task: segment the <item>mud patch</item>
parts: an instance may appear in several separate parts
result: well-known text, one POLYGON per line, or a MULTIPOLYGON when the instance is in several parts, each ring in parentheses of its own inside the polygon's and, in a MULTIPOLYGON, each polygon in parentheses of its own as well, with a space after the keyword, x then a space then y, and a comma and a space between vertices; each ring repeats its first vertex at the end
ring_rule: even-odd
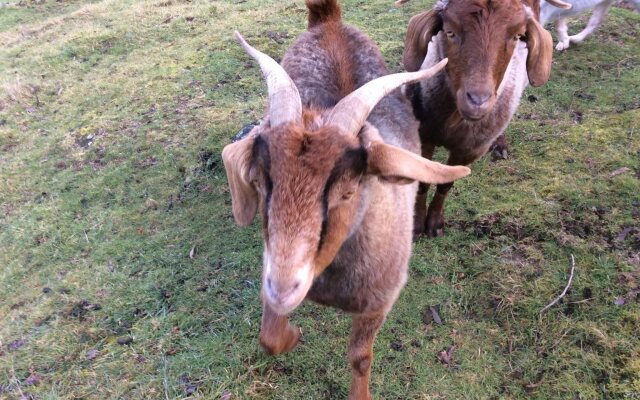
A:
POLYGON ((217 154, 210 150, 202 149, 198 156, 198 160, 199 166, 201 171, 205 172, 206 171, 211 171, 215 169, 220 165, 220 161, 217 154))
POLYGON ((22 338, 15 340, 11 342, 7 345, 8 350, 13 351, 17 350, 25 346, 28 342, 28 337, 22 337, 22 338))
POLYGON ((182 391, 185 396, 191 396, 195 394, 198 390, 202 383, 201 381, 197 381, 192 379, 188 374, 184 374, 179 377, 179 382, 182 388, 182 391))
POLYGON ((470 230, 474 233, 477 238, 483 238, 494 239, 500 237, 508 237, 518 241, 526 238, 535 237, 535 235, 532 228, 528 227, 518 218, 508 217, 500 213, 495 213, 482 216, 471 222, 465 221, 452 222, 456 225, 463 231, 470 230))
POLYGON ((522 274, 528 279, 534 279, 543 275, 544 254, 539 244, 530 237, 526 237, 505 250, 499 259, 505 264, 514 267, 516 271, 522 274))
POLYGON ((105 136, 107 132, 103 128, 96 131, 88 134, 87 135, 79 134, 74 135, 74 141, 77 146, 86 149, 90 147, 99 137, 105 136))
POLYGON ((602 220, 602 216, 597 213, 580 211, 573 211, 563 207, 558 214, 558 220, 562 230, 565 234, 570 235, 569 241, 576 240, 572 238, 588 240, 592 243, 599 246, 603 249, 609 248, 613 239, 612 235, 607 226, 602 220))
POLYGON ((93 304, 86 300, 81 301, 76 303, 72 305, 70 309, 66 310, 63 315, 68 318, 75 318, 81 321, 85 319, 86 314, 92 311, 97 311, 101 309, 101 305, 97 304, 93 304))
POLYGON ((284 39, 290 38, 288 32, 284 31, 277 32, 275 31, 267 31, 265 34, 268 38, 279 44, 283 44, 285 41, 284 39))

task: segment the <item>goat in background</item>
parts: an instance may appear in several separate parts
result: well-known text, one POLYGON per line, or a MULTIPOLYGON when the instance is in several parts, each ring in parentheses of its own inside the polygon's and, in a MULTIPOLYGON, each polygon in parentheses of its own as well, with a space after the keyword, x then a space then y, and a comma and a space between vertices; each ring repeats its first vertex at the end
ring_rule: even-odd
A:
POLYGON ((370 399, 368 384, 375 337, 405 283, 412 244, 412 220, 417 181, 441 184, 466 176, 470 170, 463 166, 447 166, 419 157, 418 125, 407 99, 396 88, 407 82, 430 78, 444 67, 446 60, 419 72, 390 75, 379 50, 369 38, 355 28, 342 24, 340 10, 336 0, 305 0, 309 11, 309 29, 299 37, 286 53, 280 65, 268 56, 254 49, 237 35, 244 49, 259 62, 268 85, 269 109, 263 121, 246 138, 223 148, 223 158, 231 192, 233 213, 238 225, 250 224, 259 209, 262 215, 264 247, 261 298, 264 306, 259 342, 267 353, 276 354, 292 350, 299 341, 299 330, 290 325, 287 316, 305 299, 344 310, 352 314, 352 331, 348 354, 352 372, 350 399, 370 399))
MULTIPOLYGON (((429 68, 445 58, 449 59, 445 72, 430 80, 408 85, 406 91, 412 102, 415 115, 420 121, 420 133, 423 157, 431 158, 436 146, 444 146, 449 152, 448 165, 469 165, 485 154, 497 139, 506 148, 503 134, 517 107, 526 84, 541 86, 548 80, 551 68, 553 44, 551 35, 538 22, 540 0, 439 0, 432 9, 411 18, 406 35, 403 62, 407 72, 429 68)), ((444 202, 453 183, 439 184, 427 211, 426 202, 428 185, 421 183, 416 202, 414 229, 416 235, 425 233, 430 236, 442 236, 444 227, 444 202)), ((571 7, 563 1, 552 0, 558 7, 571 7)))
MULTIPOLYGON (((603 21, 606 15, 608 10, 614 2, 614 0, 565 0, 573 7, 570 9, 559 9, 546 1, 541 0, 540 22, 543 26, 549 23, 556 22, 556 29, 558 36, 558 43, 555 48, 559 51, 567 49, 571 43, 577 44, 580 43, 595 31, 603 21), (585 13, 593 8, 593 13, 588 22, 586 27, 578 34, 569 36, 568 33, 567 19, 585 13)), ((629 0, 635 7, 636 11, 640 11, 640 0, 629 0)))

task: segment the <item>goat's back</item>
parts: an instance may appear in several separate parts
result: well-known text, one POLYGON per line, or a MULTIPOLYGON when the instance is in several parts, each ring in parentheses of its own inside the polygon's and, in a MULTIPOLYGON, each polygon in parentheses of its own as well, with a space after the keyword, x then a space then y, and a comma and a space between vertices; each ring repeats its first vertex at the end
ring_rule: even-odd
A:
MULTIPOLYGON (((390 73, 377 46, 364 34, 355 28, 336 21, 330 21, 312 27, 301 35, 289 49, 283 58, 282 65, 295 83, 299 91, 303 105, 318 109, 332 108, 342 98, 371 80, 390 73)), ((387 142, 417 152, 419 151, 419 140, 417 132, 417 123, 413 115, 410 104, 400 90, 396 90, 379 102, 367 120, 379 129, 382 138, 387 142)))

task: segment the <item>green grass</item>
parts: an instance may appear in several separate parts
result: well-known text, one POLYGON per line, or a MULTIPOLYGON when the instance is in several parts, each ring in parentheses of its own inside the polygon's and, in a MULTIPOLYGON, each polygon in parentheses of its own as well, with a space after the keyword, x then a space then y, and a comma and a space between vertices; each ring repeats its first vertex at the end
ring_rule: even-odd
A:
MULTIPOLYGON (((278 58, 307 24, 303 1, 108 0, 84 3, 47 1, 0 8, 0 398, 214 398, 333 399, 346 397, 351 379, 346 354, 349 317, 332 309, 304 303, 291 319, 304 330, 304 342, 291 354, 271 358, 259 351, 261 236, 258 222, 243 230, 234 225, 220 152, 241 126, 260 117, 267 98, 259 71, 231 37, 236 28, 255 46, 278 58), (280 32, 284 39, 281 44, 267 38, 266 31, 280 32), (117 343, 124 338, 134 339, 128 346, 117 343)), ((376 341, 371 387, 375 398, 394 399, 601 399, 640 399, 640 308, 637 299, 619 307, 613 302, 640 284, 640 14, 613 7, 603 27, 583 44, 555 56, 552 80, 542 88, 528 90, 507 134, 511 144, 509 160, 492 163, 487 157, 473 166, 473 175, 457 184, 448 203, 446 237, 416 243, 409 280, 376 341), (574 254, 577 270, 570 290, 562 302, 540 316, 539 311, 563 290, 574 254), (444 324, 423 323, 423 314, 437 304, 444 324), (437 354, 455 345, 452 366, 439 363, 437 354), (631 170, 611 178, 610 173, 624 166, 631 170)), ((408 19, 426 6, 417 0, 398 10, 385 0, 363 2, 343 1, 344 19, 364 30, 379 44, 392 70, 399 71, 403 36, 408 19)))

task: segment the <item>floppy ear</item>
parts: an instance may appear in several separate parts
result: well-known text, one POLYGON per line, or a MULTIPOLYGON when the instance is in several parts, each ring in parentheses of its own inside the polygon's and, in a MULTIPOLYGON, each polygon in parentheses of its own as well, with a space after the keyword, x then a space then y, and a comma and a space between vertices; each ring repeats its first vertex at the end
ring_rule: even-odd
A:
POLYGON ((543 85, 548 81, 551 70, 553 47, 553 42, 551 34, 543 28, 535 18, 531 17, 527 25, 526 40, 528 49, 527 62, 526 62, 528 78, 531 85, 535 87, 543 85))
POLYGON ((427 52, 428 45, 432 37, 442 29, 442 20, 439 14, 440 11, 434 9, 414 16, 410 20, 405 39, 405 43, 403 57, 403 61, 405 69, 410 72, 418 71, 423 62, 427 52))
POLYGON ((470 173, 470 169, 464 166, 449 166, 423 158, 413 153, 398 147, 393 146, 380 141, 373 141, 368 150, 368 173, 377 175, 383 179, 393 182, 400 183, 409 183, 416 180, 422 182, 433 184, 437 184, 448 183, 468 175, 470 173))
POLYGON ((232 198, 232 208, 234 217, 239 226, 246 226, 252 222, 256 214, 258 206, 258 198, 256 190, 249 177, 251 166, 252 149, 254 144, 255 136, 249 136, 249 137, 228 145, 223 149, 222 156, 226 172, 232 198))

